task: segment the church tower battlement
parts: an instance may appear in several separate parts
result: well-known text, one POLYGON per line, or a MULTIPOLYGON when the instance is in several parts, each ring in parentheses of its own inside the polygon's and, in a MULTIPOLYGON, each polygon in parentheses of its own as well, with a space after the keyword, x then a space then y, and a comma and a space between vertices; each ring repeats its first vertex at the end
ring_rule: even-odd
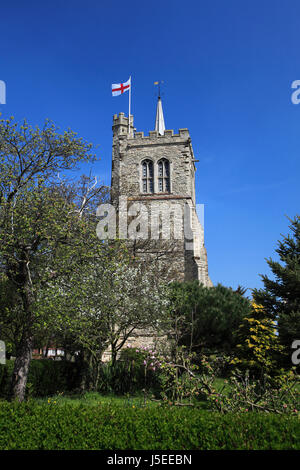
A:
MULTIPOLYGON (((173 208, 178 207, 182 209, 182 214, 189 206, 189 236, 184 235, 181 241, 176 239, 176 255, 169 256, 166 252, 166 262, 176 264, 176 280, 188 280, 197 279, 206 286, 213 286, 208 274, 207 257, 204 242, 204 231, 197 214, 196 207, 195 182, 196 162, 188 129, 179 129, 177 134, 172 130, 165 129, 161 100, 159 96, 157 107, 155 126, 155 130, 149 131, 149 135, 145 136, 143 132, 137 132, 134 127, 132 114, 130 118, 130 127, 127 117, 122 113, 113 116, 112 181, 112 190, 111 194, 112 202, 118 210, 120 197, 126 197, 129 203, 139 202, 148 208, 152 216, 158 215, 166 204, 173 208), (190 243, 186 242, 188 237, 190 243)), ((173 220, 175 227, 177 221, 173 220)), ((174 217, 176 219, 176 211, 174 217)))

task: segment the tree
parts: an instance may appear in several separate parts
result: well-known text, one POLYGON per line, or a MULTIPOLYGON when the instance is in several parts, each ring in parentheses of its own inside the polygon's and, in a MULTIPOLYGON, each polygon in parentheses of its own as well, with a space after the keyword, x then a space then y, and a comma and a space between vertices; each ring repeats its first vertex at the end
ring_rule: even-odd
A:
POLYGON ((15 355, 15 340, 18 336, 19 326, 16 320, 16 311, 18 308, 18 298, 15 291, 14 286, 3 272, 0 272, 0 337, 2 341, 5 341, 6 349, 6 355, 15 355))
POLYGON ((264 289, 254 289, 253 293, 253 297, 256 303, 261 305, 269 318, 277 322, 279 336, 281 344, 285 347, 285 352, 286 356, 290 356, 291 352, 291 346, 294 340, 300 339, 300 216, 296 215, 294 219, 290 219, 291 225, 289 226, 291 233, 278 242, 278 246, 275 251, 279 256, 279 262, 267 258, 267 262, 274 276, 274 280, 265 275, 261 275, 264 285, 264 289))
MULTIPOLYGON (((58 173, 76 168, 79 161, 94 161, 94 156, 90 153, 91 145, 86 143, 70 130, 58 135, 57 128, 48 120, 42 129, 31 127, 26 121, 20 126, 11 119, 0 121, 0 265, 1 279, 13 292, 6 301, 0 316, 3 328, 7 330, 8 320, 13 318, 13 326, 9 331, 13 333, 16 358, 12 379, 12 395, 21 401, 24 397, 35 332, 52 320, 41 315, 37 308, 38 297, 42 289, 54 275, 53 267, 60 258, 61 249, 69 244, 75 250, 74 233, 80 231, 85 224, 82 215, 85 205, 89 201, 88 197, 83 198, 79 204, 79 195, 69 201, 61 192, 61 183, 56 182, 58 173)), ((93 193, 97 194, 101 188, 97 188, 93 193)), ((63 260, 60 265, 62 270, 64 265, 63 260)))
POLYGON ((106 242, 100 242, 96 237, 95 224, 88 225, 75 235, 76 245, 69 244, 59 249, 60 253, 56 258, 57 262, 54 268, 54 276, 41 291, 37 303, 37 308, 44 318, 53 318, 48 330, 48 337, 57 345, 62 346, 66 354, 73 356, 80 362, 81 372, 81 389, 96 388, 102 355, 107 346, 109 333, 106 325, 103 307, 103 282, 106 275, 116 265, 116 258, 121 259, 124 252, 123 247, 116 244, 115 248, 106 242), (67 270, 63 268, 63 264, 67 266, 67 270))
POLYGON ((171 306, 173 313, 174 322, 177 324, 178 340, 185 345, 192 351, 199 353, 206 351, 223 351, 230 352, 236 344, 236 331, 242 320, 246 316, 250 313, 251 309, 249 300, 237 292, 220 284, 214 287, 205 287, 196 281, 191 282, 179 283, 174 283, 171 292, 171 306))
POLYGON ((160 329, 167 311, 166 286, 153 264, 152 269, 142 259, 133 257, 123 241, 102 241, 101 249, 94 258, 88 264, 86 260, 83 264, 70 261, 71 268, 66 277, 53 285, 49 284, 50 296, 46 289, 40 305, 51 312, 53 308, 51 304, 47 306, 49 298, 53 303, 53 290, 57 290, 56 317, 53 324, 56 338, 72 337, 81 358, 84 371, 82 378, 82 388, 92 388, 96 390, 103 351, 110 349, 113 367, 118 353, 132 335, 146 330, 157 333, 160 329), (65 313, 67 309, 69 319, 66 323, 65 313))
POLYGON ((142 334, 143 331, 152 335, 162 334, 164 332, 166 316, 168 312, 167 287, 163 274, 158 268, 154 260, 150 261, 145 261, 138 258, 132 258, 129 251, 128 256, 112 270, 108 270, 103 278, 102 289, 103 294, 101 303, 102 313, 102 317, 105 318, 108 335, 108 343, 110 347, 112 356, 112 364, 114 365, 118 353, 130 337, 136 333, 142 334))
POLYGON ((276 331, 276 326, 274 321, 266 315, 263 307, 252 302, 252 311, 250 315, 244 318, 237 332, 238 343, 235 349, 235 357, 231 363, 241 369, 246 369, 251 371, 257 376, 263 377, 265 373, 272 374, 278 369, 279 356, 282 351, 276 331))

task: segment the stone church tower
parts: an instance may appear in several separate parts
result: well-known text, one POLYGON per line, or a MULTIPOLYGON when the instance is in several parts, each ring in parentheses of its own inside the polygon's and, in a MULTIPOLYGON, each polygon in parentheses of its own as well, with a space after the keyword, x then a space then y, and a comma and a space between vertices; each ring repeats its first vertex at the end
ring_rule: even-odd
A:
POLYGON ((177 280, 190 280, 197 279, 206 286, 213 286, 208 274, 207 256, 204 241, 204 232, 196 211, 195 188, 195 159, 188 129, 179 129, 177 134, 172 130, 165 129, 161 98, 158 96, 155 130, 149 132, 149 136, 144 136, 144 132, 137 132, 133 125, 133 115, 130 116, 130 124, 123 112, 113 116, 112 185, 112 203, 116 207, 119 219, 120 238, 130 239, 134 238, 130 229, 130 214, 140 214, 132 225, 138 238, 148 241, 148 249, 144 248, 144 256, 148 252, 163 252, 166 264, 173 267, 173 278, 177 280), (126 212, 126 217, 121 224, 121 215, 126 212), (134 207, 134 211, 130 212, 130 206, 134 207))

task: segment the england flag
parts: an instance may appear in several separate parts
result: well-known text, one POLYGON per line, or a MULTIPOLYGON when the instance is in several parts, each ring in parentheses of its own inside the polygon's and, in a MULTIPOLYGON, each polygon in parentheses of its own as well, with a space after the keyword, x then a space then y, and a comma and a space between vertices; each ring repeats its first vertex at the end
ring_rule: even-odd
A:
POLYGON ((117 96, 129 90, 131 86, 131 76, 128 81, 124 83, 116 84, 112 84, 112 96, 117 96))

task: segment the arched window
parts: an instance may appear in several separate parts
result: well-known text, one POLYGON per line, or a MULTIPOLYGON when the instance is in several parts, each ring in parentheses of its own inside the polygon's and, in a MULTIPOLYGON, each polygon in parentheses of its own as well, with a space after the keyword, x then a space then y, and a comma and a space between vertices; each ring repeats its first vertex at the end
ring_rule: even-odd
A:
POLYGON ((168 160, 166 159, 161 159, 158 163, 158 191, 161 192, 170 192, 170 165, 168 160))
POLYGON ((144 160, 142 163, 142 189, 143 193, 153 193, 154 191, 153 169, 153 162, 150 160, 144 160))

